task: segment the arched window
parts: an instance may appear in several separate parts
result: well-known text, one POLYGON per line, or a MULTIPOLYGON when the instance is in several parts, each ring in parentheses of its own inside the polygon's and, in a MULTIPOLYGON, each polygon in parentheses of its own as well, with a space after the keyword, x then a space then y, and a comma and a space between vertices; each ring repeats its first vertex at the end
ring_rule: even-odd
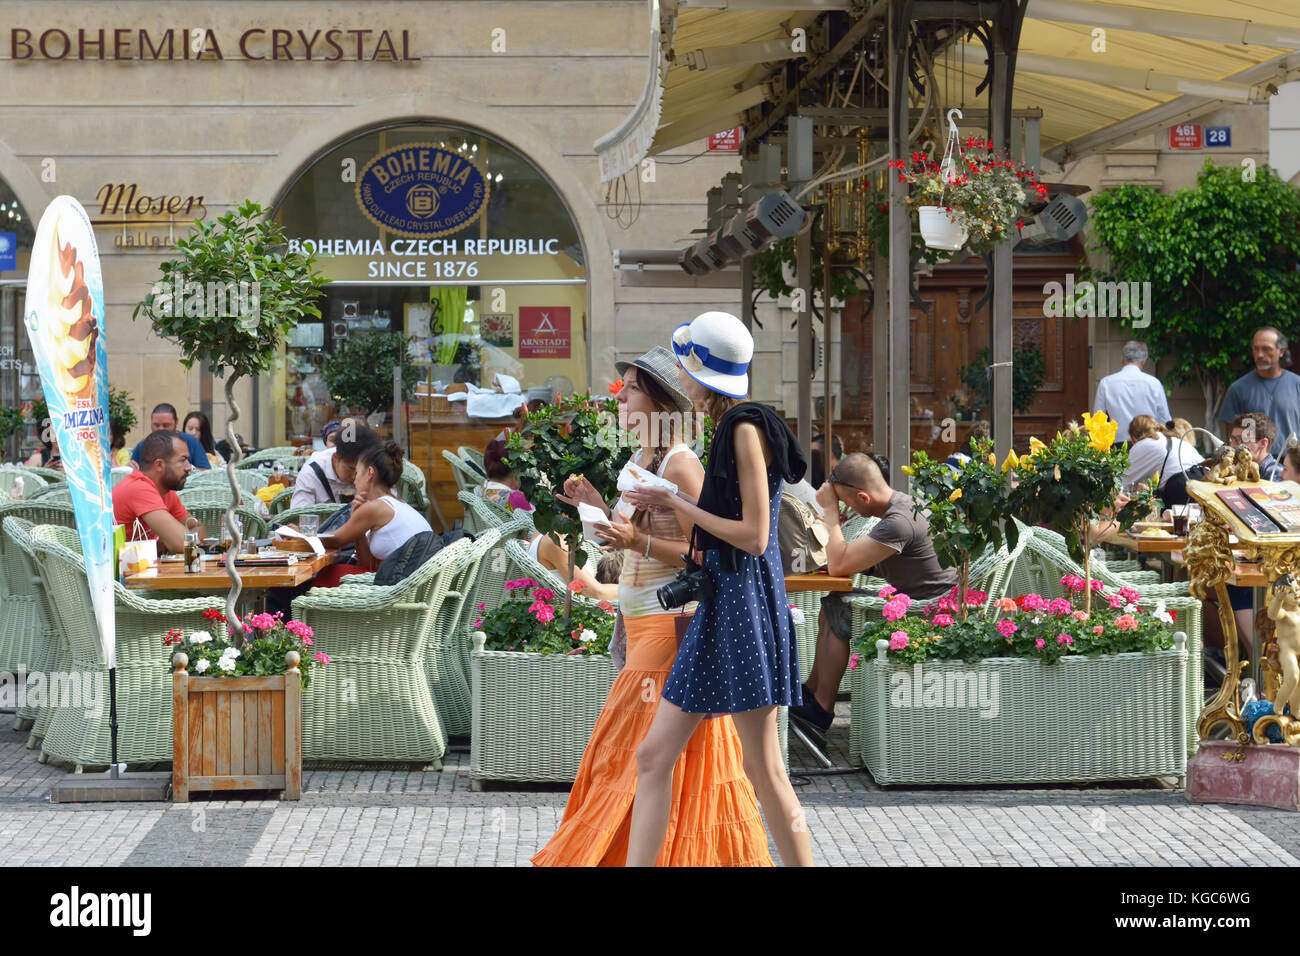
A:
POLYGON ((331 397, 321 376, 322 363, 348 340, 380 332, 402 331, 413 338, 410 352, 431 383, 491 386, 497 372, 517 380, 523 389, 551 384, 563 390, 586 388, 586 270, 577 225, 556 189, 530 160, 499 139, 468 127, 430 123, 391 126, 362 132, 318 157, 283 193, 275 213, 294 247, 320 255, 320 268, 330 279, 322 309, 324 321, 300 326, 287 346, 283 383, 272 386, 284 403, 284 440, 302 442, 344 411, 331 397))
MULTIPOLYGON (((35 230, 32 216, 40 213, 24 208, 9 185, 0 178, 0 406, 17 407, 40 395, 40 384, 27 336, 22 324, 25 283, 35 230)), ((37 425, 29 425, 0 446, 0 457, 10 460, 35 446, 37 438, 37 425)))

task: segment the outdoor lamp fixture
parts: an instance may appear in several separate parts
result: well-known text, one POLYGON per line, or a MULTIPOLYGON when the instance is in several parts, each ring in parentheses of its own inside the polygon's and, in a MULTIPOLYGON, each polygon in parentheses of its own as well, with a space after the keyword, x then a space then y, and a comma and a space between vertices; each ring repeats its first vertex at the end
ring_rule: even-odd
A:
POLYGON ((785 190, 777 190, 766 195, 737 214, 719 229, 715 230, 679 256, 679 263, 684 270, 693 275, 700 275, 723 268, 728 260, 733 260, 761 251, 778 240, 790 237, 798 232, 806 216, 804 208, 785 190))
POLYGON ((1066 241, 1081 231, 1088 217, 1085 203, 1076 196, 1059 191, 1043 210, 1038 213, 1019 230, 1020 240, 1031 245, 1043 245, 1066 241))
MULTIPOLYGON (((1203 428, 1193 426, 1191 430, 1205 435, 1209 440, 1212 453, 1225 443, 1223 440, 1213 433, 1203 428)), ((1172 420, 1165 423, 1164 427, 1171 431, 1175 428, 1172 420)))

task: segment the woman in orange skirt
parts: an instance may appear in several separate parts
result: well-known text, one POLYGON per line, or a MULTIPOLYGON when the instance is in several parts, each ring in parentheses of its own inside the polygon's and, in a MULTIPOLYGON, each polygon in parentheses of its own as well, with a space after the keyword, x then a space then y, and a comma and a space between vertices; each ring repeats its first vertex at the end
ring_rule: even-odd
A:
MULTIPOLYGON (((610 513, 611 523, 603 535, 612 547, 626 550, 619 592, 620 612, 627 639, 626 664, 615 681, 583 757, 561 825, 550 841, 531 861, 538 866, 623 866, 626 861, 629 827, 637 780, 637 750, 655 718, 661 690, 671 670, 688 616, 664 613, 654 593, 680 570, 690 528, 682 529, 672 512, 639 512, 622 503, 612 513, 585 478, 566 480, 564 501, 589 503, 610 513)), ((729 715, 702 721, 675 765, 668 835, 655 865, 688 866, 772 866, 767 839, 754 791, 745 774, 739 738, 729 715)), ((699 460, 681 440, 692 405, 678 385, 673 355, 660 346, 634 362, 617 364, 624 383, 618 397, 624 427, 638 434, 641 448, 634 462, 697 496, 704 476, 699 460)))

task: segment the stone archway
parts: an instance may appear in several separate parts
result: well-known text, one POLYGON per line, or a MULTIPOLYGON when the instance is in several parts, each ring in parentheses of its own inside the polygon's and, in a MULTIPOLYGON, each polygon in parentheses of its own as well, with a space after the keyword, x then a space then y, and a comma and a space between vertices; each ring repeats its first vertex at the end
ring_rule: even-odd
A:
POLYGON ((277 157, 265 167, 250 191, 250 198, 269 208, 303 171, 329 149, 367 129, 398 123, 450 123, 476 128, 504 142, 529 159, 551 183, 564 202, 578 230, 587 268, 587 300, 589 331, 587 356, 590 381, 593 356, 613 352, 615 304, 613 256, 601 215, 586 185, 544 135, 513 111, 440 95, 433 110, 428 95, 411 93, 369 100, 338 112, 306 128, 284 146, 277 157))
POLYGON ((50 192, 33 172, 19 160, 13 150, 0 138, 0 177, 13 191, 24 209, 29 213, 34 229, 51 198, 50 192))

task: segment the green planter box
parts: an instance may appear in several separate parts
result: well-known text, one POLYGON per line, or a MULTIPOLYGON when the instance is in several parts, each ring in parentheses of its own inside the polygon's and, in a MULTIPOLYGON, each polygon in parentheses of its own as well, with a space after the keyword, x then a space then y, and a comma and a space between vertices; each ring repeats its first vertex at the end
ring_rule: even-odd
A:
POLYGON ((576 777, 582 756, 615 677, 613 662, 608 656, 589 657, 486 651, 478 643, 471 653, 471 785, 487 780, 572 782, 576 777))
POLYGON ((976 662, 930 661, 916 667, 889 662, 880 650, 876 659, 862 663, 854 674, 850 747, 881 785, 1023 783, 1137 779, 1186 774, 1187 694, 1185 638, 1180 634, 1172 651, 1093 657, 1065 657, 1052 666, 1028 659, 989 659, 976 662))
MULTIPOLYGON (((586 746, 616 675, 610 656, 587 657, 487 651, 476 645, 471 654, 471 787, 476 790, 484 780, 573 782, 586 746)), ((778 740, 788 768, 788 708, 778 708, 778 740)))

